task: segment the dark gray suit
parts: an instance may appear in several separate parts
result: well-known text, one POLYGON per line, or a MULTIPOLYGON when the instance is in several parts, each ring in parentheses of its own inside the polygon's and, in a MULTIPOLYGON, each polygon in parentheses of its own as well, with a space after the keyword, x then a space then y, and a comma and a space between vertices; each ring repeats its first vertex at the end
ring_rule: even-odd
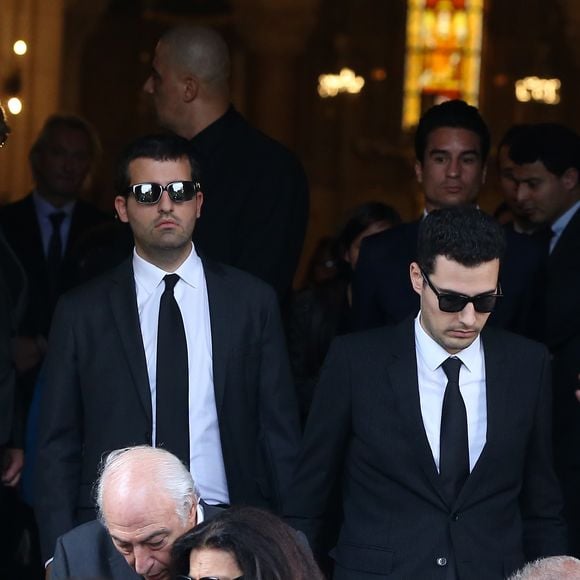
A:
MULTIPOLYGON (((107 530, 99 521, 93 520, 77 527, 60 537, 57 542, 51 569, 51 580, 142 580, 140 576, 129 566, 124 558, 114 546, 107 530)), ((210 520, 223 510, 203 503, 204 520, 210 520)))
POLYGON ((529 559, 566 552, 565 529, 560 514, 562 497, 552 468, 550 367, 548 353, 542 345, 497 329, 487 328, 482 334, 486 373, 487 427, 486 445, 454 504, 448 505, 424 428, 420 407, 413 321, 408 320, 398 325, 338 338, 334 341, 325 364, 306 428, 299 464, 284 509, 293 524, 315 540, 336 478, 343 472, 343 504, 344 518, 338 542, 333 554, 336 580, 404 579, 445 580, 455 558, 460 580, 501 580, 529 559))
MULTIPOLYGON (((138 314, 132 263, 128 260, 111 272, 65 295, 56 310, 46 363, 46 383, 41 402, 37 472, 37 512, 44 556, 51 557, 57 538, 80 523, 95 518, 91 490, 102 455, 113 449, 151 442, 152 418, 150 390, 138 314)), ((266 284, 244 272, 204 260, 209 303, 213 356, 213 379, 221 442, 231 504, 245 504, 279 510, 281 494, 289 482, 299 444, 299 427, 297 407, 275 294, 266 284)))

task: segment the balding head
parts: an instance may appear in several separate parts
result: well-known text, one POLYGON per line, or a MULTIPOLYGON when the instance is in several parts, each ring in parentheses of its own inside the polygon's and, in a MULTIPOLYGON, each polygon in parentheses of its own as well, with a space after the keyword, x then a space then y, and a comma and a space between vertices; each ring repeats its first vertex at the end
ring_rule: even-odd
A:
POLYGON ((135 571, 146 579, 154 577, 159 580, 169 578, 170 551, 175 539, 195 525, 198 498, 194 483, 189 472, 176 456, 162 449, 140 446, 113 451, 104 461, 96 490, 99 518, 107 529, 116 548, 135 571))
POLYGON ((145 82, 144 91, 152 95, 160 124, 181 136, 190 139, 226 112, 229 105, 229 91, 230 61, 228 48, 223 38, 213 29, 201 26, 184 25, 173 28, 163 35, 157 45, 152 65, 152 73, 145 82))
POLYGON ((537 560, 529 563, 521 570, 512 575, 509 580, 576 580, 580 578, 580 560, 569 556, 555 556, 537 560))

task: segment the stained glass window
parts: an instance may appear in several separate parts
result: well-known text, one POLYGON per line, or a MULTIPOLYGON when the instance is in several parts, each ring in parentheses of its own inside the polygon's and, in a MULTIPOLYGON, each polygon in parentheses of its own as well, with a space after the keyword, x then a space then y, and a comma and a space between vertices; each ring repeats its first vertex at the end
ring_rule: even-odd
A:
POLYGON ((483 6, 484 0, 408 0, 407 23, 407 44, 402 125, 405 130, 416 125, 422 113, 431 106, 449 98, 461 98, 474 105, 478 105, 481 50, 483 6))

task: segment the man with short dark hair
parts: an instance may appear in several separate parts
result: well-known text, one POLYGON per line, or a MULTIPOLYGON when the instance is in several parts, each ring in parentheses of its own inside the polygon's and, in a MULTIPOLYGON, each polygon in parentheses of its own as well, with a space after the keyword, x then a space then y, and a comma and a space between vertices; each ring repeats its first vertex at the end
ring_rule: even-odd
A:
POLYGON ((542 345, 486 325, 492 309, 502 299, 498 276, 505 243, 500 225, 474 207, 434 210, 422 221, 419 232, 417 260, 410 264, 410 281, 421 302, 418 315, 402 323, 336 339, 327 358, 306 427, 298 467, 285 504, 285 514, 316 543, 320 522, 336 479, 342 474, 342 504, 344 517, 337 545, 332 552, 337 580, 365 580, 383 576, 399 580, 413 578, 473 580, 500 580, 530 559, 566 552, 565 529, 560 514, 560 491, 552 468, 550 406, 549 354, 542 345))
POLYGON ((289 292, 301 250, 307 225, 309 196, 306 176, 298 159, 281 144, 252 127, 233 106, 230 99, 230 56, 225 40, 214 30, 205 26, 182 25, 171 29, 163 35, 156 46, 151 73, 144 85, 144 90, 152 96, 159 123, 164 127, 189 140, 202 169, 205 198, 204 213, 194 233, 194 242, 208 257, 252 273, 272 285, 282 300, 289 292))
MULTIPOLYGON (((478 110, 461 100, 451 100, 432 107, 421 117, 415 136, 415 174, 423 189, 426 214, 435 209, 477 204, 477 198, 486 177, 486 162, 490 145, 489 131, 478 110)), ((367 238, 363 242, 353 281, 353 319, 355 328, 364 329, 400 322, 418 309, 418 298, 408 282, 407 273, 409 264, 416 259, 416 246, 420 219, 367 238)), ((507 248, 500 277, 504 298, 492 315, 490 324, 528 335, 535 335, 535 327, 529 328, 530 312, 535 299, 532 289, 541 267, 537 250, 529 239, 512 231, 506 231, 507 248)))
POLYGON ((293 469, 299 438, 298 412, 275 293, 267 284, 242 271, 199 257, 190 237, 202 210, 203 198, 197 165, 186 140, 172 135, 146 136, 129 145, 122 158, 115 207, 121 221, 130 224, 135 241, 134 254, 117 268, 63 296, 55 314, 46 363, 46 381, 40 406, 36 508, 45 558, 52 556, 56 538, 81 522, 95 518, 90 491, 101 455, 114 448, 141 443, 164 447, 178 456, 194 473, 203 498, 210 504, 248 504, 277 510, 293 469))
POLYGON ((105 578, 109 580, 131 580, 140 578, 160 580, 168 580, 172 545, 177 537, 219 512, 219 508, 213 508, 201 501, 190 473, 177 457, 165 450, 142 445, 113 451, 103 461, 95 488, 99 520, 80 525, 59 538, 51 568, 51 580, 65 580, 69 578, 105 578))
POLYGON ((531 125, 521 131, 510 146, 509 154, 515 165, 513 171, 517 189, 517 198, 527 217, 537 227, 543 227, 549 232, 544 246, 548 259, 545 307, 545 332, 543 340, 553 354, 554 410, 554 444, 556 468, 561 478, 565 501, 565 513, 570 533, 571 555, 580 556, 580 460, 578 452, 580 445, 580 406, 574 393, 579 387, 578 379, 580 370, 580 137, 575 131, 558 124, 546 123, 531 125))

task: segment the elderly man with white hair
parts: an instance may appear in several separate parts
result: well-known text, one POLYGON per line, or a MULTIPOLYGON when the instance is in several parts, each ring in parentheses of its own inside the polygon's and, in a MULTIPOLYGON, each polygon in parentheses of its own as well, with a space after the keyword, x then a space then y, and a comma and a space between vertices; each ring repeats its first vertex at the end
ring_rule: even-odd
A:
POLYGON ((170 555, 173 542, 183 533, 219 512, 219 508, 207 506, 200 499, 191 475, 177 457, 163 449, 143 445, 113 451, 104 459, 96 486, 96 497, 99 519, 77 527, 59 538, 51 568, 50 580, 63 580, 69 578, 104 578, 112 580, 167 580, 169 576, 170 555))
POLYGON ((580 560, 569 556, 554 556, 536 560, 529 563, 522 569, 510 577, 509 580, 576 580, 580 579, 580 560))

